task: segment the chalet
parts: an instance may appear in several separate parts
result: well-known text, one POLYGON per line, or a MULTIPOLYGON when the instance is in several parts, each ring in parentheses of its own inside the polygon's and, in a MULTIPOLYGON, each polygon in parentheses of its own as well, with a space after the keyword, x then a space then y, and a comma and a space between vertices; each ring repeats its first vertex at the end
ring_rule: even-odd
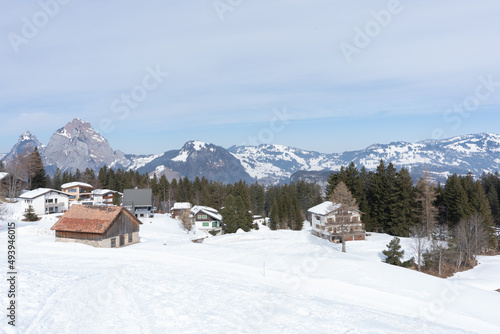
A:
POLYGON ((73 205, 59 220, 51 229, 55 231, 56 242, 77 242, 82 243, 96 247, 108 248, 112 248, 124 246, 139 242, 139 228, 142 223, 131 213, 123 207, 113 206, 99 206, 73 205))
POLYGON ((223 218, 218 212, 218 211, 212 208, 204 206, 195 206, 190 210, 194 218, 194 223, 199 230, 215 231, 218 234, 222 234, 222 222, 223 218))
POLYGON ((70 195, 70 201, 90 201, 92 198, 92 193, 93 187, 87 183, 79 182, 73 182, 67 183, 61 186, 62 191, 70 195))
POLYGON ((69 206, 69 197, 71 196, 63 192, 52 189, 46 188, 40 188, 30 191, 26 192, 19 196, 23 209, 25 210, 32 206, 34 210, 37 215, 65 212, 69 206))
POLYGON ((340 204, 334 203, 327 201, 308 210, 311 215, 312 229, 312 234, 329 240, 332 242, 342 242, 342 235, 344 235, 346 241, 361 240, 365 240, 365 235, 366 233, 364 225, 361 220, 361 214, 363 213, 358 210, 347 210, 340 204))
POLYGON ((124 189, 122 205, 131 212, 137 217, 151 217, 153 210, 153 202, 152 189, 124 189))
POLYGON ((96 205, 113 205, 113 199, 116 193, 121 196, 120 197, 124 194, 111 190, 107 189, 96 189, 92 191, 93 200, 93 204, 96 205))
POLYGON ((174 204, 174 205, 170 210, 172 218, 181 220, 184 215, 187 214, 189 215, 192 207, 191 203, 187 202, 178 202, 174 204))

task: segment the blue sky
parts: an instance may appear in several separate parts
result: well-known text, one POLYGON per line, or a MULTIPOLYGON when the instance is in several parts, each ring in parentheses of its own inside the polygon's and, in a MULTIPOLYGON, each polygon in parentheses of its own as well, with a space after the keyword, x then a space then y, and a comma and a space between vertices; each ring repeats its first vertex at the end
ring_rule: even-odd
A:
POLYGON ((1 115, 0 152, 8 152, 23 131, 30 130, 46 145, 52 133, 76 117, 86 120, 107 138, 113 148, 128 153, 157 153, 181 147, 187 140, 196 139, 227 147, 231 145, 273 143, 330 153, 364 148, 372 144, 449 137, 462 134, 486 132, 500 133, 500 46, 498 42, 500 2, 496 1, 349 1, 305 0, 273 1, 254 0, 118 1, 41 0, 29 2, 2 1, 0 17, 0 111, 1 115))

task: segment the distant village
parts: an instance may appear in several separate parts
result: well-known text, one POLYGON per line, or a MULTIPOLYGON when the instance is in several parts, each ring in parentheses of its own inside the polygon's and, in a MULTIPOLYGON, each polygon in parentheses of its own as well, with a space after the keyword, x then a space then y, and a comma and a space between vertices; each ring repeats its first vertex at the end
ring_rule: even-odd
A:
POLYGON ((182 178, 168 180, 164 174, 160 176, 103 167, 96 174, 93 170, 56 172, 52 177, 47 175, 36 147, 33 152, 23 157, 27 169, 22 173, 14 173, 0 164, 0 197, 20 202, 27 220, 36 220, 41 215, 56 215, 61 218, 52 226, 57 242, 79 242, 98 247, 117 248, 139 242, 140 227, 144 220, 157 214, 166 214, 177 220, 185 232, 200 231, 205 233, 204 237, 197 237, 193 242, 202 242, 205 237, 255 230, 265 225, 272 230, 302 230, 305 226, 315 237, 342 244, 342 251, 346 251, 346 242, 364 241, 371 232, 386 233, 395 237, 385 252, 388 263, 411 267, 443 276, 475 265, 477 255, 498 251, 500 234, 500 174, 484 174, 481 179, 475 179, 472 174, 450 176, 444 185, 435 184, 429 172, 424 172, 418 183, 414 183, 407 168, 397 169, 381 160, 375 171, 359 170, 353 163, 331 174, 325 190, 316 184, 300 181, 287 184, 263 185, 256 182, 251 184, 241 181, 229 184, 197 177, 193 180, 182 178), (422 242, 412 261, 402 261, 403 255, 399 250, 399 237, 410 237, 416 242, 422 242))

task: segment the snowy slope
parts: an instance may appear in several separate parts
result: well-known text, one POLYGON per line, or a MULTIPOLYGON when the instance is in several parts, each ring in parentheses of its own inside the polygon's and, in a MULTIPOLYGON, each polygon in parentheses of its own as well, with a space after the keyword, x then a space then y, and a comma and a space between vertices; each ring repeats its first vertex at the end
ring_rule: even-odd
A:
MULTIPOLYGON (((161 215, 153 219, 145 219, 140 232, 141 242, 121 249, 99 249, 79 244, 54 242, 53 232, 49 230, 56 218, 50 216, 37 223, 18 222, 17 236, 19 277, 19 314, 18 333, 118 333, 462 333, 500 333, 500 294, 492 289, 500 288, 500 258, 480 258, 484 263, 476 269, 447 280, 437 278, 406 269, 388 265, 380 262, 380 252, 392 238, 382 234, 372 234, 367 241, 347 243, 347 254, 340 252, 338 246, 312 236, 307 230, 299 232, 261 230, 206 239, 201 245, 190 242, 194 236, 181 230, 177 221, 161 215)), ((6 230, 3 226, 0 231, 0 244, 6 245, 6 230)), ((1 304, 6 305, 6 294, 1 294, 1 304)), ((6 247, 2 247, 2 255, 4 259, 6 247)), ((8 330, 2 321, 2 330, 8 330)))

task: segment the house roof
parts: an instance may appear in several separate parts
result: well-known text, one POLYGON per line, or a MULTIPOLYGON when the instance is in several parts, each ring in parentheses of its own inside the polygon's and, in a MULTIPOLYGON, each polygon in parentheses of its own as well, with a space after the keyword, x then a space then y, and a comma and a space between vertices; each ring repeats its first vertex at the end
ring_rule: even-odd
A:
MULTIPOLYGON (((325 216, 329 214, 333 211, 339 209, 342 205, 338 203, 334 203, 330 201, 326 201, 322 203, 309 209, 308 212, 319 215, 325 216)), ((362 214, 364 213, 357 209, 351 210, 349 208, 349 211, 356 211, 362 214)))
POLYGON ((92 188, 94 187, 89 184, 81 182, 69 182, 71 183, 66 183, 62 185, 61 184, 61 189, 63 189, 75 187, 83 187, 92 188))
POLYGON ((222 221, 223 217, 219 214, 217 210, 210 207, 204 206, 194 206, 191 210, 192 214, 195 215, 201 212, 217 220, 222 221))
POLYGON ((152 205, 152 189, 125 189, 123 195, 123 201, 124 205, 132 205, 137 206, 148 205, 152 205))
POLYGON ((191 203, 187 202, 176 202, 172 208, 172 210, 182 210, 191 209, 192 206, 191 203))
POLYGON ((91 192, 95 195, 105 195, 111 193, 115 194, 114 193, 116 192, 122 195, 122 193, 112 190, 106 189, 96 189, 91 192))
POLYGON ((319 215, 327 215, 331 212, 341 207, 341 204, 330 202, 332 201, 326 201, 309 209, 308 212, 319 215))
POLYGON ((87 233, 104 234, 118 217, 122 213, 127 214, 132 220, 139 224, 143 224, 138 219, 127 210, 125 208, 116 206, 97 206, 77 205, 73 205, 60 219, 57 223, 52 226, 50 230, 87 233))
POLYGON ((50 192, 54 192, 65 196, 70 197, 70 195, 66 193, 57 190, 46 188, 39 188, 34 190, 26 192, 20 195, 19 198, 24 199, 34 199, 50 192))
POLYGON ((0 172, 0 180, 4 179, 5 177, 9 175, 9 173, 5 172, 0 172))

